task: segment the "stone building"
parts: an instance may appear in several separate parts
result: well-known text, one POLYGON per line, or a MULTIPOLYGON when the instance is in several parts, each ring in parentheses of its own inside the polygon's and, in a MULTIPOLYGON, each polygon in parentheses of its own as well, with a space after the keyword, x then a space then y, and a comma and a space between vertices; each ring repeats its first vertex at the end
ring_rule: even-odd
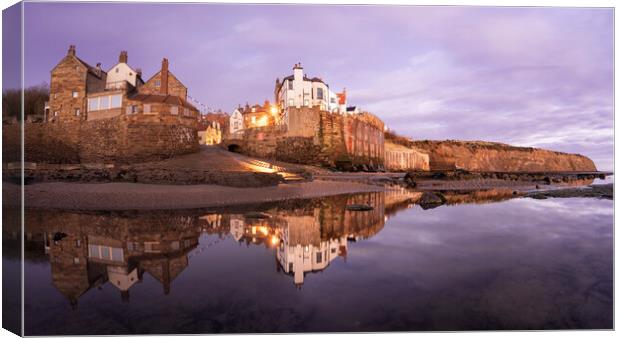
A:
POLYGON ((198 134, 199 144, 204 145, 216 145, 221 143, 222 139, 222 130, 218 122, 207 122, 205 123, 201 123, 198 128, 198 134))
POLYGON ((91 94, 105 91, 106 83, 107 73, 101 69, 101 64, 99 63, 94 67, 77 57, 75 45, 71 45, 68 50, 67 54, 51 71, 49 113, 46 120, 52 122, 64 121, 73 122, 85 120, 87 109, 87 96, 91 94))
POLYGON ((169 61, 164 57, 159 71, 146 81, 142 80, 142 70, 128 66, 128 55, 126 51, 121 51, 118 62, 106 72, 102 70, 99 62, 95 68, 76 56, 76 47, 71 45, 65 57, 51 70, 49 112, 46 116, 46 124, 40 127, 30 126, 25 132, 26 148, 32 149, 56 147, 50 151, 64 153, 62 162, 114 162, 133 162, 159 159, 185 153, 198 151, 197 125, 199 112, 187 99, 187 89, 169 69, 169 61))

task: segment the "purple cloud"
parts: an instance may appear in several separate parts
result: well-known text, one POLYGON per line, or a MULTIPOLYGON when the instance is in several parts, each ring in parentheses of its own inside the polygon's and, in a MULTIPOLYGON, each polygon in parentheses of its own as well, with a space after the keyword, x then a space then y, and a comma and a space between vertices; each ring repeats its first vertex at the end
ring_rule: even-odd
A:
POLYGON ((416 139, 471 139, 497 141, 518 145, 543 147, 555 150, 581 153, 592 158, 600 169, 613 170, 613 10, 601 8, 506 8, 478 7, 247 5, 185 4, 113 4, 27 3, 25 19, 26 84, 35 84, 49 80, 49 71, 64 54, 69 44, 76 44, 79 56, 92 63, 102 62, 105 68, 113 65, 121 49, 129 50, 129 64, 143 68, 146 78, 156 72, 162 56, 171 59, 171 69, 189 88, 190 94, 210 106, 230 111, 236 104, 272 99, 275 78, 288 75, 294 62, 302 62, 308 75, 323 77, 335 91, 347 87, 350 103, 367 109, 382 117, 391 129, 416 139), (106 19, 104 24, 91 24, 94 17, 106 19))

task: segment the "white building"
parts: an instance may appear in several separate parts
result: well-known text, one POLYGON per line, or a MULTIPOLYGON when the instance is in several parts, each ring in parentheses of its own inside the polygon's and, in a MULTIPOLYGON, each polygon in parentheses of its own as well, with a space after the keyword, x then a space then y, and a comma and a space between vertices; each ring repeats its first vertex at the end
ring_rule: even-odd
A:
POLYGON ((229 130, 231 135, 233 135, 238 132, 243 130, 244 128, 244 118, 240 108, 238 107, 239 108, 235 108, 231 115, 229 119, 229 130))
POLYGON ((303 71, 303 67, 299 63, 294 65, 293 70, 293 74, 282 79, 282 81, 276 78, 275 90, 274 92, 276 101, 283 110, 289 107, 317 107, 322 110, 342 113, 346 112, 346 92, 336 93, 330 90, 328 84, 318 77, 310 78, 305 75, 303 71))
POLYGON ((276 257, 284 272, 293 276, 294 284, 299 287, 304 283, 305 273, 321 271, 328 267, 331 262, 340 256, 346 256, 347 250, 347 238, 344 236, 327 240, 320 240, 316 235, 320 236, 320 226, 312 216, 288 216, 288 225, 282 228, 280 236, 281 241, 276 252, 276 257), (314 237, 312 234, 314 228, 314 237))
POLYGON ((108 70, 108 75, 106 81, 106 89, 109 90, 120 89, 124 89, 127 83, 134 87, 141 86, 144 82, 141 77, 141 70, 135 70, 127 64, 128 58, 127 51, 121 51, 119 58, 119 62, 108 70))

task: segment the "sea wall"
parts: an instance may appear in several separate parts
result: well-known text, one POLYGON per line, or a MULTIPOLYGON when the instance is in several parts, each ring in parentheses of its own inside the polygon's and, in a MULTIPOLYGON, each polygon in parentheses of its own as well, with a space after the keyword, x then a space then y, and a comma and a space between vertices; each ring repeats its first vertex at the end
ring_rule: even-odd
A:
POLYGON ((224 140, 223 145, 228 148, 249 155, 295 163, 333 167, 339 167, 346 170, 365 169, 382 169, 384 160, 383 122, 371 114, 365 113, 352 115, 332 113, 314 108, 303 108, 289 108, 285 118, 285 123, 281 125, 246 129, 242 132, 224 140))
MULTIPOLYGON (((195 126, 190 123, 181 124, 168 121, 156 121, 151 118, 143 118, 119 116, 115 118, 89 121, 49 123, 28 123, 24 124, 25 162, 73 164, 82 163, 128 163, 141 162, 164 159, 177 155, 200 151, 195 126)), ((5 162, 19 162, 20 132, 21 125, 17 124, 4 124, 3 129, 3 138, 5 162)))
POLYGON ((412 171, 429 171, 430 169, 429 155, 419 150, 412 147, 408 147, 398 144, 393 143, 390 141, 385 141, 385 166, 386 170, 395 172, 412 171))
POLYGON ((413 141, 411 145, 429 154, 430 164, 430 170, 447 170, 462 169, 477 172, 563 172, 586 171, 597 171, 596 167, 592 160, 582 155, 576 154, 570 154, 542 149, 510 146, 505 144, 479 141, 413 141))

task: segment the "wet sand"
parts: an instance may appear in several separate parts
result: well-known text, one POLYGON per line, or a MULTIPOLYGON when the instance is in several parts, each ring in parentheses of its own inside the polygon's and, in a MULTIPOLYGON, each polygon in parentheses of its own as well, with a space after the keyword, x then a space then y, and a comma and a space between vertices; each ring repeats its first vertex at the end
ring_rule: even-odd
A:
MULTIPOLYGON (((103 183, 99 184, 55 182, 26 185, 24 198, 27 208, 78 210, 143 210, 166 209, 183 209, 213 207, 241 204, 280 201, 291 199, 311 198, 352 193, 365 192, 384 191, 385 187, 352 182, 341 182, 316 180, 312 182, 281 184, 277 186, 257 188, 241 188, 213 185, 167 185, 124 183, 103 183)), ((10 206, 18 206, 19 185, 4 182, 4 204, 10 206)))

